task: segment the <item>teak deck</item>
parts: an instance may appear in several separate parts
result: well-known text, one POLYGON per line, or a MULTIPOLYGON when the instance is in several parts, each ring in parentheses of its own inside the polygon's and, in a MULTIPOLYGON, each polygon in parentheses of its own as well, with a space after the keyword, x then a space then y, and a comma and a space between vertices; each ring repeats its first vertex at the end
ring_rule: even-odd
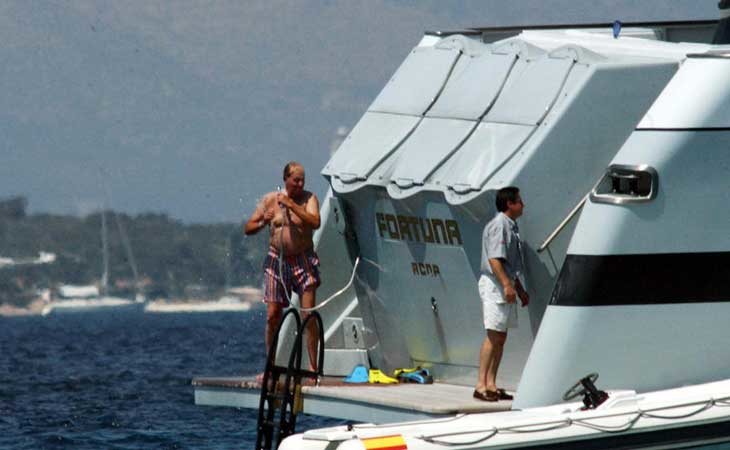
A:
MULTIPOLYGON (((469 387, 435 382, 429 385, 411 384, 386 385, 372 384, 349 384, 342 382, 342 378, 325 377, 319 386, 302 386, 304 398, 304 413, 362 422, 381 423, 395 421, 404 421, 466 413, 495 412, 511 409, 511 401, 502 401, 493 403, 477 400, 472 397, 473 388, 469 387)), ((195 402, 199 405, 241 407, 258 409, 260 392, 260 384, 256 382, 254 377, 195 377, 192 382, 195 390, 195 402)))

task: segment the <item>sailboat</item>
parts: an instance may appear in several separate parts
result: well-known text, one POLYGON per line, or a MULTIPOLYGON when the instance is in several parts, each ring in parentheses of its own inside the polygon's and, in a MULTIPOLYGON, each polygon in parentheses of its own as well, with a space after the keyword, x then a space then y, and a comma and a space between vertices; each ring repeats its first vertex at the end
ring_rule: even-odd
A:
MULTIPOLYGON (((102 263, 102 275, 99 288, 95 285, 61 285, 58 290, 58 299, 47 304, 42 310, 41 314, 45 315, 61 313, 108 309, 118 310, 122 307, 126 310, 143 310, 145 302, 144 296, 137 292, 134 299, 123 298, 109 295, 109 261, 108 238, 106 218, 106 211, 102 210, 101 217, 102 263)), ((129 240, 118 217, 115 215, 116 222, 133 274, 135 288, 138 292, 139 279, 136 265, 129 240)))

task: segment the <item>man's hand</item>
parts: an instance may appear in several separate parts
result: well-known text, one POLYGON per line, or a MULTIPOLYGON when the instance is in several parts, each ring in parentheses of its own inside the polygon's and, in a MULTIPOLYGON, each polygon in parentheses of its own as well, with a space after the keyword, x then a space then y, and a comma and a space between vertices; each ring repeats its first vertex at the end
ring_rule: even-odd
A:
POLYGON ((514 287, 510 284, 503 286, 504 298, 506 302, 511 304, 516 302, 516 299, 517 293, 514 287))
POLYGON ((276 200, 278 204, 291 209, 294 204, 293 200, 285 193, 283 192, 278 192, 276 195, 276 200))

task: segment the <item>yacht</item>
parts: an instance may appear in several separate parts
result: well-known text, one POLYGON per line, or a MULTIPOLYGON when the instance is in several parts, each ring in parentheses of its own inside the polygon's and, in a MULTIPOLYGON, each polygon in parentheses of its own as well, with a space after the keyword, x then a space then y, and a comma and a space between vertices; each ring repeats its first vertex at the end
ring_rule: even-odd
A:
MULTIPOLYGON (((398 367, 428 367, 437 383, 378 389, 338 386, 302 387, 305 411, 364 423, 310 431, 284 439, 280 449, 719 448, 730 443, 730 350, 725 319, 730 316, 730 245, 728 201, 730 194, 730 38, 728 2, 722 1, 720 21, 503 28, 427 33, 404 61, 321 172, 331 185, 322 209, 323 225, 316 236, 324 280, 318 299, 348 287, 319 310, 324 324, 324 375, 343 376, 358 364, 390 373, 398 367), (477 286, 482 228, 495 215, 494 192, 507 185, 519 186, 527 207, 519 222, 526 268, 523 281, 531 295, 530 307, 519 310, 519 328, 510 330, 497 384, 515 393, 514 401, 488 405, 470 398, 476 378, 479 345, 484 337, 477 286), (447 407, 460 394, 462 403, 447 407)), ((197 379, 196 403, 258 406, 239 388, 197 379)), ((278 343, 280 352, 287 348, 290 338, 278 343)))

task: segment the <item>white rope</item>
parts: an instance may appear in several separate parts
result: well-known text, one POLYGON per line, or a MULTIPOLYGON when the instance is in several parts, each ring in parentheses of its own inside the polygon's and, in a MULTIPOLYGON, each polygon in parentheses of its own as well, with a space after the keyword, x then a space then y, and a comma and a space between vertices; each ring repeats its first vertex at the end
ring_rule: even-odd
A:
MULTIPOLYGON (((319 304, 309 308, 304 308, 294 304, 287 287, 284 282, 283 271, 283 260, 284 256, 283 241, 283 232, 285 227, 289 225, 287 212, 288 208, 284 207, 280 204, 280 209, 282 209, 284 219, 279 232, 279 253, 278 257, 279 275, 279 281, 284 290, 284 292, 291 307, 303 312, 309 312, 316 311, 326 306, 329 302, 343 293, 351 286, 354 280, 358 265, 359 265, 360 257, 358 256, 355 261, 353 269, 348 283, 341 289, 336 292, 319 304)), ((277 186, 277 192, 281 192, 281 188, 277 186)))
MULTIPOLYGON (((279 249, 278 260, 280 283, 283 288, 284 292, 289 304, 292 305, 292 299, 290 295, 287 287, 284 282, 283 271, 283 260, 284 256, 283 235, 284 228, 288 225, 288 216, 287 211, 289 210, 279 203, 278 205, 282 213, 283 218, 279 233, 279 249)), ((277 186, 277 195, 281 190, 280 186, 277 186)))
POLYGON ((662 407, 646 410, 638 410, 625 423, 613 426, 597 424, 597 420, 631 415, 632 413, 609 414, 588 419, 575 419, 567 418, 559 421, 530 424, 502 428, 496 427, 452 432, 439 434, 414 436, 415 439, 419 439, 423 441, 448 447, 470 445, 483 442, 501 433, 530 433, 543 432, 567 427, 574 425, 610 434, 621 433, 632 430, 640 419, 645 418, 664 420, 681 420, 697 415, 714 407, 721 407, 730 406, 730 396, 717 399, 711 398, 705 401, 692 402, 662 407), (439 438, 471 435, 485 433, 485 436, 475 440, 462 442, 446 441, 439 438), (691 406, 698 406, 698 408, 688 413, 674 416, 656 414, 657 411, 663 411, 684 408, 691 406))
POLYGON ((360 261, 360 257, 358 256, 355 261, 355 263, 349 280, 347 284, 342 288, 333 294, 325 300, 319 304, 313 307, 309 308, 305 308, 294 306, 292 306, 303 312, 309 312, 318 310, 326 306, 329 302, 343 293, 351 286, 354 280, 356 273, 356 271, 360 261))

